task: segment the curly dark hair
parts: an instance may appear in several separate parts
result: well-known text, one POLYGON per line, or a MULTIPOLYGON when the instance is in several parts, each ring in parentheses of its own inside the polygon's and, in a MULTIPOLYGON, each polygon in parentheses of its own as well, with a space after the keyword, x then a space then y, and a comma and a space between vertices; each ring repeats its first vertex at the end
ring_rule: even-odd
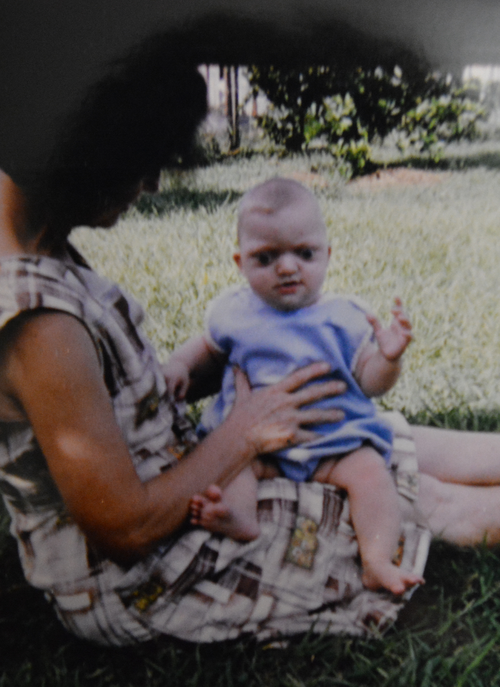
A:
POLYGON ((30 224, 35 230, 45 226, 45 244, 54 247, 62 244, 73 227, 81 225, 91 225, 106 212, 127 202, 133 189, 144 179, 157 176, 161 169, 187 162, 193 150, 196 130, 207 111, 206 86, 194 60, 182 57, 182 46, 173 34, 150 38, 122 59, 112 64, 107 74, 90 89, 77 112, 68 119, 46 167, 28 194, 30 205, 30 224))

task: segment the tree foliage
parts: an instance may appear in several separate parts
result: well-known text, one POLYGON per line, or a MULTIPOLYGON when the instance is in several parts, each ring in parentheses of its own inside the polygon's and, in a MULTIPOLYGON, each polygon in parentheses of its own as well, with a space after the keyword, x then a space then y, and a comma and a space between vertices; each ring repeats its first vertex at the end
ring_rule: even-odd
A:
POLYGON ((342 69, 331 65, 285 70, 272 66, 267 67, 253 66, 250 70, 250 80, 255 92, 263 92, 271 103, 268 111, 259 118, 259 122, 274 142, 290 152, 297 152, 325 146, 335 155, 349 161, 354 173, 360 173, 370 159, 371 151, 370 144, 394 131, 398 132, 400 147, 413 146, 420 151, 429 151, 434 157, 439 156, 439 146, 450 141, 475 137, 477 120, 485 113, 452 78, 428 73, 418 67, 405 73, 397 65, 390 71, 381 67, 371 68, 342 69))

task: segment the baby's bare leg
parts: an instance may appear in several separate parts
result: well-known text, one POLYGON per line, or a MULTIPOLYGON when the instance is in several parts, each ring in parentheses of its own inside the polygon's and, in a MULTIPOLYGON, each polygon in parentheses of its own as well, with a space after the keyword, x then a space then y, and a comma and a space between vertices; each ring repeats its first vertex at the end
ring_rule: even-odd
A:
POLYGON ((370 589, 385 588, 395 594, 403 594, 408 588, 423 582, 422 578, 398 567, 391 561, 397 549, 401 529, 399 504, 395 486, 382 458, 372 447, 365 446, 340 459, 323 461, 313 477, 317 481, 334 485, 344 489, 348 492, 352 521, 357 536, 363 567, 363 584, 370 589))
POLYGON ((212 532, 217 532, 239 541, 251 541, 258 537, 260 530, 257 519, 257 480, 251 467, 244 470, 223 490, 216 485, 210 486, 204 494, 193 496, 190 503, 191 523, 202 527, 212 532))

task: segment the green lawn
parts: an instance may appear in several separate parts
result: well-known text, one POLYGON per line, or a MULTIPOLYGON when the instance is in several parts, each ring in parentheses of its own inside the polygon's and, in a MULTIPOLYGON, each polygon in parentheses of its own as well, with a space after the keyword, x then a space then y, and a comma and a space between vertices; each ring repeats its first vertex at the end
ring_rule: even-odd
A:
POLYGON ((391 394, 383 399, 384 406, 397 408, 411 416, 425 409, 434 412, 460 407, 482 412, 500 409, 500 390, 495 373, 500 345, 500 276, 499 205, 500 169, 483 166, 455 172, 438 172, 428 183, 392 186, 376 191, 343 182, 326 157, 291 160, 261 158, 221 164, 166 181, 158 198, 144 198, 139 205, 143 212, 131 211, 113 231, 79 230, 74 239, 96 269, 124 285, 145 306, 149 314, 147 330, 163 356, 193 333, 201 332, 207 302, 222 289, 240 279, 231 257, 235 248, 235 218, 239 195, 257 182, 277 174, 296 174, 315 185, 328 228, 333 251, 325 289, 333 292, 354 293, 368 301, 383 319, 388 317, 394 296, 401 296, 413 322, 415 339, 407 353, 404 374, 391 394))
MULTIPOLYGON (((325 158, 257 159, 233 161, 166 180, 158 197, 145 198, 111 231, 78 230, 74 241, 96 269, 124 285, 148 309, 147 330, 163 356, 202 327, 206 303, 222 288, 240 279, 230 257, 234 250, 236 202, 241 193, 255 183, 275 174, 311 174, 326 218, 333 249, 327 288, 335 292, 356 293, 367 300, 385 318, 395 294, 402 296, 414 323, 415 339, 408 352, 404 374, 394 391, 383 400, 383 406, 400 409, 412 420, 495 431, 500 429, 499 357, 500 349, 499 205, 500 156, 478 151, 463 170, 441 172, 432 183, 364 190, 344 182, 325 158)), ((196 647, 166 640, 123 650, 97 648, 71 638, 60 628, 41 594, 24 585, 5 516, 0 528, 0 687, 75 687, 79 685, 137 687, 240 685, 274 687, 357 686, 500 686, 500 569, 496 552, 457 549, 443 544, 433 545, 426 573, 427 585, 416 592, 397 622, 382 638, 368 641, 343 637, 304 637, 281 649, 256 645, 250 640, 214 647, 196 647)), ((446 161, 448 168, 461 167, 460 152, 446 161)))

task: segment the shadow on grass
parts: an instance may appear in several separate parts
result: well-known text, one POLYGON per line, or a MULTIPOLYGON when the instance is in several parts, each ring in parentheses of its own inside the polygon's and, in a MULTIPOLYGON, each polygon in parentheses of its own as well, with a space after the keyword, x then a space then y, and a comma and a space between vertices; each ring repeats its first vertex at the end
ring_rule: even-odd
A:
POLYGON ((222 205, 235 202, 240 198, 242 194, 233 190, 223 191, 219 192, 215 191, 200 191, 195 189, 179 188, 152 194, 143 194, 135 204, 136 209, 142 214, 147 216, 156 215, 161 216, 172 211, 182 209, 189 209, 195 211, 201 208, 205 208, 208 212, 214 212, 222 205))
POLYGON ((470 169, 482 167, 489 169, 500 169, 500 151, 485 151, 471 154, 450 154, 439 160, 435 161, 429 158, 422 156, 409 157, 402 161, 387 165, 387 168, 398 167, 406 167, 416 169, 420 169, 442 171, 452 171, 470 169))

